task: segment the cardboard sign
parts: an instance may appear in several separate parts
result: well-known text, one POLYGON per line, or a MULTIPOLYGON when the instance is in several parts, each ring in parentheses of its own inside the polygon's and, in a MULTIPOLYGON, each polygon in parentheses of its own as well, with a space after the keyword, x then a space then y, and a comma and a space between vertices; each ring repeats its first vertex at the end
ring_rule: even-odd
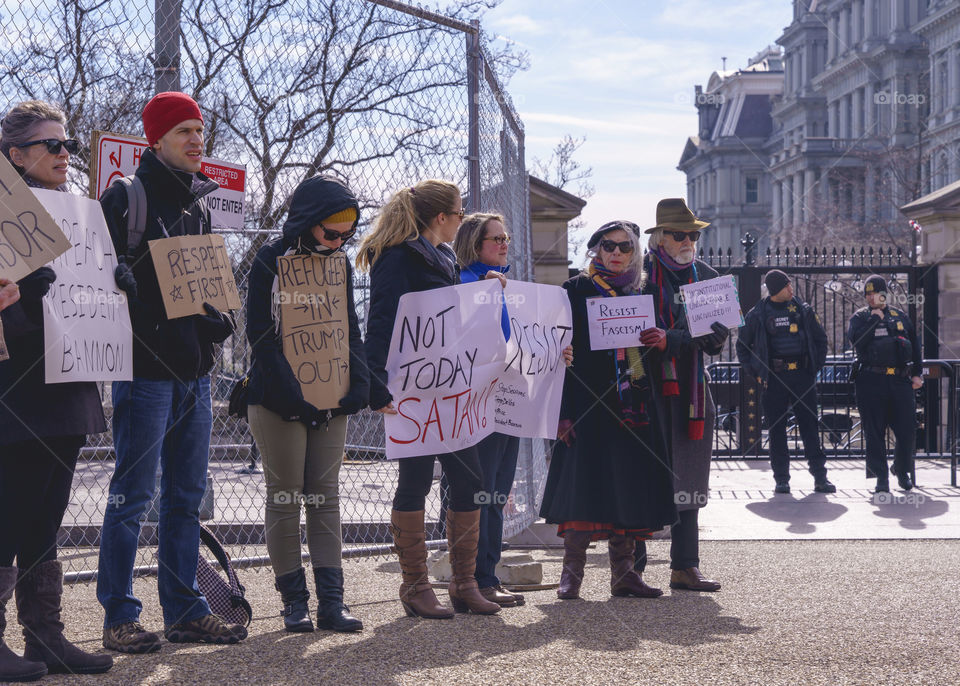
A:
MULTIPOLYGON (((90 198, 99 199, 105 191, 116 179, 134 174, 139 164, 143 152, 147 147, 146 138, 104 132, 94 131, 91 138, 92 161, 90 167, 90 198)), ((213 230, 238 230, 244 228, 245 166, 206 157, 202 163, 201 171, 220 185, 219 189, 206 197, 211 214, 213 230)))
POLYGON ((70 242, 4 155, 0 155, 0 277, 16 282, 71 248, 70 242))
POLYGON ((591 350, 603 350, 636 347, 640 345, 640 331, 657 326, 656 322, 653 295, 634 295, 632 296, 619 296, 614 298, 602 297, 588 298, 586 302, 591 350))
POLYGON ((192 235, 167 238, 150 241, 149 248, 156 271, 168 320, 196 314, 206 314, 203 305, 204 301, 221 311, 240 309, 241 303, 230 259, 222 235, 192 235))
POLYGON ((681 296, 685 307, 688 329, 692 337, 698 337, 712 333, 711 325, 716 321, 730 328, 735 328, 743 325, 743 319, 736 282, 732 274, 707 280, 680 286, 681 296))
POLYGON ((300 384, 305 400, 318 409, 336 408, 349 390, 350 383, 348 309, 346 255, 341 252, 329 256, 311 255, 292 255, 278 258, 278 294, 281 310, 281 329, 284 354, 300 384))
POLYGON ((90 199, 50 190, 34 190, 35 194, 69 238, 71 248, 50 264, 57 276, 44 300, 45 379, 47 384, 83 381, 133 380, 132 358, 133 336, 126 296, 116 286, 113 273, 117 265, 113 244, 99 203, 90 199))

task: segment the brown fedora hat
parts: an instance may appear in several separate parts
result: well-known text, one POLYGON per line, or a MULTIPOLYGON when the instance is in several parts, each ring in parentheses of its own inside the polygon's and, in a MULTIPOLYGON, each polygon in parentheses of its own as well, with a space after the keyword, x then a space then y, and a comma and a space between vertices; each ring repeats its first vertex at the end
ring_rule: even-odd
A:
POLYGON ((659 229, 679 231, 697 231, 709 226, 709 222, 704 222, 700 220, 691 212, 682 198, 667 198, 658 202, 656 213, 657 225, 645 231, 646 234, 650 234, 659 229))

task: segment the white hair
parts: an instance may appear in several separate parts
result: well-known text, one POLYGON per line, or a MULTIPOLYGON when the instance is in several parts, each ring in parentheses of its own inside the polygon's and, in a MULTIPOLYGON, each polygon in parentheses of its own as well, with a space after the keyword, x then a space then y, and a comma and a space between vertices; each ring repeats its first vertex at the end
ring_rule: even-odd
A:
MULTIPOLYGON (((627 236, 627 240, 633 245, 633 250, 630 254, 630 259, 624 271, 632 271, 634 274, 634 280, 629 284, 629 288, 638 292, 643 288, 646 276, 643 267, 643 254, 638 236, 628 229, 618 227, 610 230, 609 233, 619 228, 625 232, 627 236)), ((587 265, 600 253, 600 242, 604 239, 605 233, 594 247, 587 250, 587 265)))
POLYGON ((656 228, 649 234, 648 245, 648 250, 654 250, 660 247, 664 237, 664 230, 660 228, 656 228))

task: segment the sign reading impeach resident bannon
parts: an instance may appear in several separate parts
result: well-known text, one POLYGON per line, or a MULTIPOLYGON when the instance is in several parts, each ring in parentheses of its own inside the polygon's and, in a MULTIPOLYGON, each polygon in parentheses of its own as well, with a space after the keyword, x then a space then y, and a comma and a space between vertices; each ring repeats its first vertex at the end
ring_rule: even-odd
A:
POLYGON ((634 295, 611 298, 599 297, 586 299, 591 350, 602 350, 633 347, 639 346, 640 331, 656 326, 653 295, 634 295))
POLYGON ((711 324, 718 322, 730 328, 736 328, 743 325, 743 319, 736 282, 732 274, 680 286, 682 299, 685 307, 688 329, 692 338, 712 333, 711 324))
POLYGON ((342 251, 328 256, 314 255, 291 255, 278 258, 278 291, 275 297, 279 299, 281 314, 281 329, 284 354, 300 384, 305 400, 318 409, 336 408, 349 389, 350 371, 346 256, 342 251))
POLYGON ((126 296, 117 289, 113 274, 117 263, 111 238, 99 202, 62 192, 35 189, 35 194, 70 241, 71 248, 50 263, 57 276, 44 300, 45 381, 49 383, 96 381, 132 380, 132 332, 126 296))
POLYGON ((203 306, 205 302, 222 311, 240 309, 241 304, 229 256, 222 235, 188 235, 149 241, 150 252, 154 264, 168 319, 174 319, 196 314, 206 314, 203 306))
POLYGON ((387 363, 388 387, 398 414, 385 416, 386 452, 388 459, 452 452, 475 444, 494 430, 492 396, 507 352, 500 324, 501 310, 495 299, 501 288, 499 281, 485 280, 468 284, 405 294, 400 298, 387 363))

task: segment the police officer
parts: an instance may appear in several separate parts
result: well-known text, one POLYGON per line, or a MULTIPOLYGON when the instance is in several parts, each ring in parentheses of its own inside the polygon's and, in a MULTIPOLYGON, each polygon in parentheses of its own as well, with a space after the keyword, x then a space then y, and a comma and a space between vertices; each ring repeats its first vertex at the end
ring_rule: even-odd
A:
POLYGON ((814 491, 824 493, 835 493, 837 488, 827 479, 826 458, 821 446, 818 424, 816 377, 826 360, 827 346, 826 334, 812 308, 796 297, 788 275, 774 268, 765 275, 764 280, 769 296, 761 300, 745 317, 745 324, 740 330, 736 346, 738 358, 745 373, 755 376, 764 389, 762 400, 768 426, 770 458, 776 484, 775 493, 790 493, 789 452, 786 433, 788 416, 792 410, 798 424, 810 473, 814 476, 814 491))
POLYGON ((865 282, 864 290, 867 306, 857 311, 850 320, 847 335, 856 352, 858 366, 855 383, 856 398, 866 442, 866 462, 869 472, 877 477, 875 492, 890 492, 886 454, 886 433, 888 426, 893 429, 896 445, 893 470, 903 491, 913 487, 916 410, 915 391, 922 386, 922 359, 914 325, 903 311, 886 305, 887 284, 882 276, 872 275, 865 282))

